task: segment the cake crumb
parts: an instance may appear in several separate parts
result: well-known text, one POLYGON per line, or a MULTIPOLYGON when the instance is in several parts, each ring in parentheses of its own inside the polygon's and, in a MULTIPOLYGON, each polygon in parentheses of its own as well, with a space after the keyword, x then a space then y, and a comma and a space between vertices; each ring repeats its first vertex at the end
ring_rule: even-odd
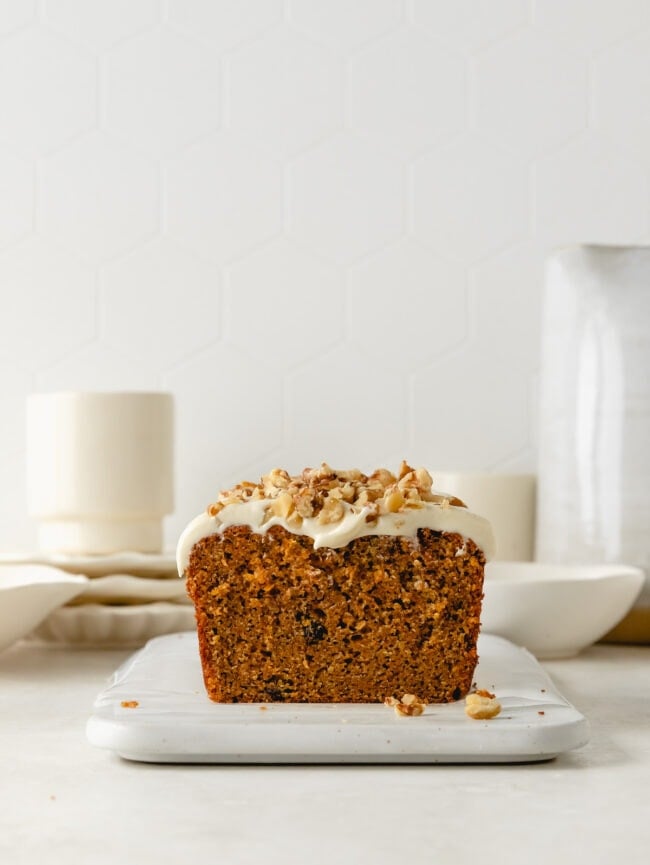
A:
POLYGON ((260 705, 259 707, 260 711, 267 711, 268 707, 265 705, 260 705))
POLYGON ((415 694, 405 694, 400 700, 392 696, 387 698, 384 702, 385 705, 393 708, 398 716, 418 716, 422 715, 426 704, 421 701, 415 694))
POLYGON ((136 700, 123 700, 125 701, 121 701, 121 707, 131 709, 136 708, 139 706, 139 702, 136 700))
POLYGON ((538 715, 542 715, 541 716, 545 715, 545 711, 540 711, 542 710, 538 711, 538 715))
POLYGON ((480 689, 467 695, 465 699, 465 712, 470 718, 478 720, 486 720, 494 718, 501 712, 501 705, 493 693, 483 689, 480 689))

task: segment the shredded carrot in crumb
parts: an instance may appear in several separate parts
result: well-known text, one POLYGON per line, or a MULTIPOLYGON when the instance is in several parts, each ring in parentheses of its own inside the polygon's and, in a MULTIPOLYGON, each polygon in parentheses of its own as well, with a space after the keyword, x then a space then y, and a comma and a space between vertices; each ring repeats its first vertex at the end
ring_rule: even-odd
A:
POLYGON ((139 706, 139 702, 136 700, 131 700, 127 701, 121 701, 121 707, 126 708, 136 708, 139 706))

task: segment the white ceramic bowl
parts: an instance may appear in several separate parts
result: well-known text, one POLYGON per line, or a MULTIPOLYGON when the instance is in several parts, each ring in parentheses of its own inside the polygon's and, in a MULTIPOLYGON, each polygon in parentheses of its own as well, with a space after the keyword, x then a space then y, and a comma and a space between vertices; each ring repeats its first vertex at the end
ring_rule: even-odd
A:
POLYGON ((41 623, 31 636, 35 639, 57 644, 89 648, 139 648, 152 638, 165 634, 196 629, 193 605, 160 601, 144 604, 121 606, 114 606, 90 603, 77 606, 67 606, 56 610, 41 623))
POLYGON ((92 578, 71 604, 83 604, 87 603, 120 605, 131 604, 141 604, 158 601, 170 601, 190 605, 191 601, 187 593, 185 581, 177 577, 167 578, 135 577, 124 573, 92 578))
POLYGON ((54 610, 82 592, 88 582, 85 576, 67 574, 55 568, 38 565, 12 565, 0 567, 0 650, 4 649, 32 631, 36 627, 54 610))
POLYGON ((539 658, 561 658, 573 656, 602 637, 624 617, 639 594, 646 577, 640 568, 614 564, 577 566, 522 562, 493 561, 486 566, 482 622, 482 630, 505 637, 514 643, 525 647, 539 658))

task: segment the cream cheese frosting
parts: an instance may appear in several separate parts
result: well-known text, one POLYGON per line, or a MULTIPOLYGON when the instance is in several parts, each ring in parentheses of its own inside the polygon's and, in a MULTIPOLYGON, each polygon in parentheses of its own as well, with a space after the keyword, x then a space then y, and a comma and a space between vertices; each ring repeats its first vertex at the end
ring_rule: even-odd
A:
POLYGON ((343 502, 344 514, 337 522, 324 524, 315 517, 303 519, 299 525, 271 512, 272 498, 261 498, 256 500, 228 503, 215 515, 204 512, 191 521, 180 537, 177 548, 177 564, 179 575, 183 576, 188 565, 191 551, 195 544, 203 538, 221 533, 231 526, 245 525, 257 533, 264 534, 273 526, 281 526, 289 532, 311 537, 315 548, 344 546, 354 539, 371 535, 385 535, 415 537, 421 528, 458 534, 473 541, 483 552, 488 561, 494 554, 494 539, 491 526, 488 520, 461 507, 450 505, 448 499, 441 502, 421 502, 419 506, 374 517, 371 507, 357 507, 343 502), (372 522, 366 519, 373 514, 372 522))

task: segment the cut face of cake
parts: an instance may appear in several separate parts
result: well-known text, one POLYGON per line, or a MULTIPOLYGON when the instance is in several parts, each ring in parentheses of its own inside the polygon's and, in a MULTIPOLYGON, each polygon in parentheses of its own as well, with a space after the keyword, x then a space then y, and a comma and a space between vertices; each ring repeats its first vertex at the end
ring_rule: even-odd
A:
POLYGON ((485 560, 492 555, 493 537, 488 521, 468 511, 457 498, 433 491, 429 472, 403 464, 396 475, 382 468, 367 476, 356 470, 337 472, 325 464, 294 477, 277 468, 256 483, 245 482, 221 494, 217 502, 189 524, 178 543, 178 568, 195 606, 202 669, 208 696, 216 702, 384 702, 387 698, 413 694, 426 703, 458 700, 468 692, 476 663, 485 560))

